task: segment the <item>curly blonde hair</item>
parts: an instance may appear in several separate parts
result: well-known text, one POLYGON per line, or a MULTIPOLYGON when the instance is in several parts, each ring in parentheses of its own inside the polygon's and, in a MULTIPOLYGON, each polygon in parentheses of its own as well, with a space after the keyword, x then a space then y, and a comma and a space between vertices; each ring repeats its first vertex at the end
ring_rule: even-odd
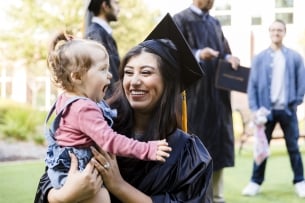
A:
POLYGON ((52 76, 52 80, 56 86, 65 90, 70 91, 74 91, 74 85, 71 77, 71 73, 77 73, 80 75, 82 75, 88 71, 93 64, 92 58, 87 50, 82 48, 86 46, 90 46, 101 49, 105 54, 105 59, 109 58, 108 52, 106 50, 104 46, 92 40, 84 39, 77 39, 72 36, 62 32, 55 36, 55 37, 51 42, 50 48, 47 60, 47 64, 52 76))

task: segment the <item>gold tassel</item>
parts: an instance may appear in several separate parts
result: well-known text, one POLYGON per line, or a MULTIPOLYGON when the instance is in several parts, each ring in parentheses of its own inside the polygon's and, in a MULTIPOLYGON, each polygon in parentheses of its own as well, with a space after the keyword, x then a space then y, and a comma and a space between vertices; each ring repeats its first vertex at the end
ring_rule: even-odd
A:
POLYGON ((182 114, 181 118, 182 126, 181 126, 183 131, 186 132, 187 132, 187 108, 186 97, 186 93, 185 89, 182 93, 182 114))

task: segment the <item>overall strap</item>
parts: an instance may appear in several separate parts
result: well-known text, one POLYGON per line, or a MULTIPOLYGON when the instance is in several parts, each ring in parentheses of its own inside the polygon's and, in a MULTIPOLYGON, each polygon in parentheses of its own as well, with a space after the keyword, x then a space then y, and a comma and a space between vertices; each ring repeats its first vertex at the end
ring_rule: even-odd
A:
POLYGON ((51 125, 49 130, 47 130, 47 123, 49 120, 51 116, 55 110, 56 106, 56 102, 53 104, 46 118, 45 123, 45 129, 46 129, 48 133, 46 133, 48 141, 51 143, 54 143, 55 141, 55 140, 54 136, 55 132, 59 126, 59 124, 63 111, 71 104, 76 101, 80 99, 87 99, 89 98, 79 96, 75 96, 68 99, 58 113, 55 118, 51 125))

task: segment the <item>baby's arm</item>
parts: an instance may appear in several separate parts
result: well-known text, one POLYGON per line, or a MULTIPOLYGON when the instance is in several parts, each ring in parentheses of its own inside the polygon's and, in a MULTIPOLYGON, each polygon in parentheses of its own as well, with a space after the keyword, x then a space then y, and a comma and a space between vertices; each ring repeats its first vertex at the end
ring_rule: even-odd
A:
POLYGON ((114 131, 107 123, 103 115, 100 111, 97 106, 92 106, 88 105, 82 107, 78 112, 78 120, 77 125, 81 132, 90 137, 95 143, 97 145, 103 149, 103 150, 119 156, 135 158, 142 160, 160 161, 164 163, 165 158, 169 157, 169 153, 171 149, 168 144, 165 140, 158 140, 146 142, 141 142, 139 141, 120 134, 114 131))

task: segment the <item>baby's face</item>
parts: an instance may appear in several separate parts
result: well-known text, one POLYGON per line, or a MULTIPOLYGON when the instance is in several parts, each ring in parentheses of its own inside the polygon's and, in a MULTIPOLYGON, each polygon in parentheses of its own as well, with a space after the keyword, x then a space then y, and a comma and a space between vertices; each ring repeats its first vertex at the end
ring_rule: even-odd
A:
POLYGON ((90 99, 96 102, 97 102, 101 101, 104 97, 107 89, 110 84, 110 81, 112 77, 112 75, 109 71, 109 58, 107 53, 103 50, 96 47, 93 47, 93 48, 89 50, 92 58, 92 64, 91 66, 83 78, 82 81, 85 93, 90 99))

